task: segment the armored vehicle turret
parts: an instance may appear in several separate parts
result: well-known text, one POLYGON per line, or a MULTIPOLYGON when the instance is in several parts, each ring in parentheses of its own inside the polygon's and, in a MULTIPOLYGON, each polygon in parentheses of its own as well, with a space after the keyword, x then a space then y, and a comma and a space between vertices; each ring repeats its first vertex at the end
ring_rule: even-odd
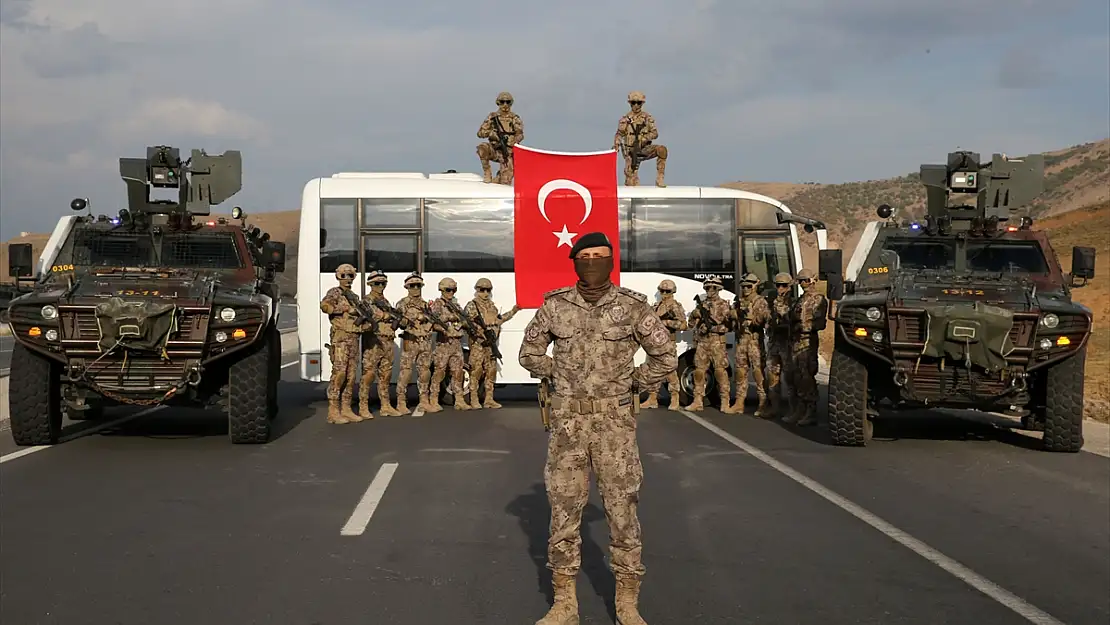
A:
POLYGON ((8 275, 28 284, 27 293, 11 301, 8 321, 16 341, 11 361, 10 408, 12 436, 20 446, 56 443, 64 415, 76 420, 98 415, 103 407, 115 404, 144 406, 175 405, 219 408, 228 415, 230 439, 236 443, 266 443, 277 408, 276 392, 281 348, 277 324, 279 294, 274 277, 285 268, 285 245, 245 223, 242 209, 235 206, 231 218, 208 219, 212 206, 223 202, 241 190, 241 153, 232 150, 216 157, 194 149, 189 160, 181 161, 177 147, 149 147, 145 158, 120 158, 120 173, 127 186, 128 205, 113 215, 93 215, 88 199, 74 199, 69 208, 80 214, 61 218, 35 268, 29 244, 10 246, 8 275), (151 200, 151 189, 175 189, 177 199, 151 200))
POLYGON ((872 419, 883 409, 895 410, 928 407, 963 408, 1021 416, 1025 428, 1044 431, 1043 448, 1050 451, 1078 452, 1083 444, 1082 432, 1085 354, 1092 323, 1091 310, 1071 300, 1072 289, 1084 286, 1094 275, 1095 249, 1073 247, 1071 273, 1065 275, 1046 234, 1033 228, 1034 220, 1024 209, 1043 191, 1044 161, 1040 154, 1013 159, 997 153, 985 164, 973 152, 953 152, 945 165, 921 165, 920 175, 927 192, 927 207, 922 220, 899 219, 889 204, 878 207, 879 220, 868 224, 843 276, 838 251, 822 252, 821 269, 830 277, 830 298, 836 300, 835 343, 830 369, 828 415, 834 444, 860 447, 872 439, 872 419))

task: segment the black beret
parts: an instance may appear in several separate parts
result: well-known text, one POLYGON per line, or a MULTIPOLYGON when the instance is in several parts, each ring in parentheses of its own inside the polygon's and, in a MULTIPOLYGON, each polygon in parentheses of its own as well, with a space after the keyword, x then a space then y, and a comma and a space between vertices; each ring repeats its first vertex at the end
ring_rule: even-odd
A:
POLYGON ((584 249, 596 247, 608 247, 611 251, 613 247, 607 236, 601 232, 592 232, 584 235, 575 243, 570 252, 569 258, 574 259, 578 253, 584 249))

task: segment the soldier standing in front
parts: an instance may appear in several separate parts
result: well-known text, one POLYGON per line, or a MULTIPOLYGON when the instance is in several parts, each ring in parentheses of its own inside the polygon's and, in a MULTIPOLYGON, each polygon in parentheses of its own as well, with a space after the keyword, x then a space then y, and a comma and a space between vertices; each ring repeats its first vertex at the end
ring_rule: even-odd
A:
POLYGON ((668 150, 666 146, 652 143, 660 135, 656 123, 652 115, 642 109, 646 98, 642 92, 634 91, 628 94, 628 102, 631 111, 620 118, 613 142, 613 150, 619 150, 624 155, 624 186, 639 186, 639 163, 633 166, 633 155, 640 161, 657 159, 657 170, 656 187, 665 187, 664 180, 668 150))
POLYGON ((808 269, 802 269, 797 276, 797 280, 803 289, 803 293, 794 304, 791 310, 792 357, 793 361, 791 381, 794 385, 794 394, 797 398, 798 404, 792 415, 782 419, 786 423, 795 423, 800 426, 814 425, 817 410, 818 394, 816 376, 818 372, 819 332, 827 326, 828 303, 826 297, 816 291, 817 284, 812 271, 808 269))
POLYGON ((477 136, 488 141, 477 145, 477 152, 482 167, 484 182, 493 183, 490 161, 499 163, 497 183, 508 185, 513 183, 513 146, 522 142, 524 135, 522 118, 511 110, 514 100, 509 92, 500 92, 496 100, 499 109, 490 113, 480 126, 477 136))
POLYGON ((459 410, 469 410, 477 408, 468 405, 463 387, 464 361, 462 346, 462 338, 464 334, 462 313, 455 304, 455 294, 457 290, 457 283, 451 278, 443 278, 438 285, 442 297, 433 300, 429 306, 438 336, 432 357, 433 367, 431 383, 428 396, 429 412, 441 412, 442 408, 439 403, 440 386, 446 375, 450 372, 451 379, 449 384, 454 398, 454 409, 459 410))
POLYGON ((771 418, 784 416, 788 413, 790 404, 782 390, 782 381, 784 377, 791 384, 790 368, 792 364, 792 356, 790 336, 790 311, 793 305, 793 299, 791 291, 793 280, 788 273, 780 272, 774 276, 776 294, 770 306, 770 319, 768 323, 768 365, 767 382, 771 411, 767 416, 771 418))
MULTIPOLYGON (((676 285, 672 280, 666 279, 659 284, 660 301, 655 305, 655 311, 670 334, 672 342, 676 342, 678 332, 688 330, 687 316, 683 306, 675 299, 676 285)), ((680 410, 680 390, 677 370, 670 373, 666 378, 669 397, 669 410, 680 410)), ((653 390, 649 392, 647 400, 641 404, 641 408, 658 408, 658 390, 653 390)))
POLYGON ((742 278, 741 290, 733 310, 733 318, 736 334, 735 361, 733 375, 736 397, 735 402, 731 408, 721 411, 731 414, 743 414, 747 391, 747 381, 750 370, 754 381, 759 401, 755 416, 761 416, 766 408, 767 394, 764 384, 764 368, 766 360, 764 352, 764 329, 771 315, 767 300, 756 290, 760 280, 756 275, 749 273, 742 278))
POLYGON ((320 310, 329 316, 330 328, 330 344, 329 355, 332 365, 332 372, 327 391, 327 397, 329 403, 327 421, 334 424, 343 424, 362 421, 361 417, 352 410, 353 387, 357 376, 360 335, 369 328, 357 323, 358 313, 354 305, 347 299, 348 295, 357 298, 351 289, 357 270, 351 264, 342 264, 337 268, 335 274, 340 286, 330 288, 320 302, 320 310))
POLYGON ((570 251, 579 282, 550 292, 526 329, 518 360, 534 377, 552 380, 551 427, 544 477, 551 509, 548 567, 553 571, 554 605, 536 625, 567 625, 579 623, 576 581, 581 564, 581 519, 590 492, 589 473, 593 467, 609 524, 611 564, 616 580, 616 616, 620 625, 646 625, 638 610, 639 589, 643 575, 641 529, 637 510, 643 471, 636 439, 639 388, 655 387, 677 368, 675 344, 644 295, 612 284, 610 277, 613 268, 612 245, 603 233, 584 234, 570 251), (631 366, 635 354, 642 346, 647 360, 638 367, 631 366), (554 342, 553 356, 547 356, 548 346, 554 342))
POLYGON ((685 410, 698 411, 704 409, 703 401, 706 389, 708 369, 712 365, 721 403, 721 411, 730 410, 730 383, 727 371, 728 361, 726 336, 732 327, 732 315, 730 303, 719 296, 723 286, 719 278, 712 276, 703 281, 706 297, 689 315, 689 325, 694 328, 695 351, 694 398, 685 410))
MULTIPOLYGON (((479 386, 483 385, 485 396, 481 407, 495 409, 503 407, 493 399, 497 370, 497 362, 492 353, 493 345, 488 343, 486 337, 482 335, 471 339, 469 346, 470 392, 470 405, 476 409, 479 405, 479 386)), ((476 326, 480 333, 489 328, 495 341, 499 337, 502 325, 512 319, 520 309, 516 304, 506 313, 499 313, 496 304, 492 299, 492 282, 486 278, 480 278, 475 285, 475 298, 469 302, 464 309, 464 313, 476 326)))
POLYGON ((381 416, 401 416, 391 405, 389 390, 394 362, 396 329, 389 314, 380 308, 388 281, 387 275, 382 270, 374 270, 368 277, 367 281, 371 291, 364 296, 364 301, 369 309, 373 310, 375 315, 371 328, 363 335, 362 374, 359 387, 359 414, 364 419, 373 419, 374 416, 369 407, 369 398, 370 386, 376 376, 381 416))
POLYGON ((404 285, 408 294, 394 305, 408 321, 401 335, 402 343, 398 378, 396 383, 397 399, 397 412, 401 415, 406 415, 410 412, 407 405, 407 390, 415 367, 416 371, 419 399, 418 410, 430 411, 429 397, 430 389, 432 346, 432 324, 427 315, 427 303, 422 296, 423 280, 419 273, 414 272, 405 279, 404 285))

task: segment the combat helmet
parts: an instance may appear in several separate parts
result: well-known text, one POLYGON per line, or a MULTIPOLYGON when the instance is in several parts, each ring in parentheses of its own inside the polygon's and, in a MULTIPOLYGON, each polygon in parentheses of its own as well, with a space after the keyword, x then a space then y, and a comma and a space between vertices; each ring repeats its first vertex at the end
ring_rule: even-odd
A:
POLYGON ((783 272, 779 272, 774 276, 773 280, 775 285, 790 286, 793 281, 789 273, 783 272))
POLYGON ((439 281, 438 285, 438 289, 441 291, 448 289, 454 290, 457 289, 457 284, 455 280, 449 277, 445 277, 439 281))
POLYGON ((743 276, 741 280, 741 284, 758 285, 760 281, 758 277, 753 273, 749 272, 743 276))
POLYGON ((495 104, 500 105, 503 100, 508 100, 510 105, 516 102, 511 93, 506 91, 501 91, 497 96, 495 100, 495 104))
POLYGON ((666 279, 661 281, 657 288, 659 291, 663 291, 673 293, 677 290, 675 283, 671 279, 666 279))
POLYGON ((646 101, 646 97, 644 93, 640 91, 633 91, 629 93, 627 99, 629 103, 635 102, 642 103, 646 101))
POLYGON ((385 284, 388 282, 388 278, 385 272, 379 269, 377 269, 369 273, 366 280, 368 284, 372 284, 376 282, 383 284, 385 284))
POLYGON ((814 280, 814 275, 813 271, 807 268, 804 268, 798 272, 797 277, 798 281, 814 280))
POLYGON ((404 286, 407 288, 415 286, 420 286, 421 288, 424 284, 423 280, 421 276, 418 272, 414 272, 406 277, 404 281, 404 286))
POLYGON ((337 280, 342 281, 346 280, 353 281, 357 272, 356 268, 352 265, 348 263, 345 263, 336 268, 335 273, 337 280))
POLYGON ((723 288, 723 282, 719 277, 715 276, 708 276, 703 282, 703 287, 712 287, 723 288))
POLYGON ((493 286, 491 281, 487 278, 480 278, 475 284, 474 289, 488 289, 492 290, 493 286))

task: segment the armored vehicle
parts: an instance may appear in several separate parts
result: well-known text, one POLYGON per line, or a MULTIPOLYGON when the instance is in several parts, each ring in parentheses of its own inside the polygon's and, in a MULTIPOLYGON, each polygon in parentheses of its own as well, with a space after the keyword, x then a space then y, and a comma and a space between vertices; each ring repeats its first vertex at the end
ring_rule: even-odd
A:
POLYGON ((1082 432, 1085 355, 1092 322, 1091 310, 1072 300, 1072 289, 1083 286, 1094 276, 1095 249, 1073 247, 1071 274, 1064 274, 1046 234, 1034 229, 1032 217, 1016 213, 1043 192, 1044 162, 1040 154, 1013 159, 995 153, 989 163, 980 163, 976 152, 950 152, 946 165, 921 165, 920 176, 927 193, 927 211, 921 221, 898 220, 889 204, 878 207, 879 221, 868 224, 844 274, 838 250, 821 252, 821 271, 829 277, 830 299, 836 300, 834 352, 831 359, 828 396, 829 427, 834 445, 863 446, 873 437, 872 418, 883 408, 899 409, 928 407, 970 409, 1020 416, 1025 429, 1042 430, 1045 451, 1078 452, 1083 444, 1082 432))
MULTIPOLYGON (((277 324, 279 294, 274 279, 285 267, 285 245, 245 223, 241 207, 232 210, 232 219, 208 219, 212 207, 240 191, 242 167, 238 150, 212 156, 194 149, 189 160, 181 161, 177 147, 148 147, 146 158, 120 158, 120 173, 128 188, 128 207, 114 216, 83 214, 61 218, 35 268, 30 244, 11 245, 8 274, 25 284, 26 293, 11 301, 8 321, 16 342, 11 360, 9 403, 12 435, 18 445, 52 444, 58 439, 64 415, 80 419, 111 405, 180 405, 226 411, 232 443, 265 443, 277 412, 276 390, 280 372, 281 344, 277 324), (151 188, 176 190, 177 200, 151 200, 151 188)), ((88 200, 75 199, 70 208, 81 214, 89 209, 88 200)))

